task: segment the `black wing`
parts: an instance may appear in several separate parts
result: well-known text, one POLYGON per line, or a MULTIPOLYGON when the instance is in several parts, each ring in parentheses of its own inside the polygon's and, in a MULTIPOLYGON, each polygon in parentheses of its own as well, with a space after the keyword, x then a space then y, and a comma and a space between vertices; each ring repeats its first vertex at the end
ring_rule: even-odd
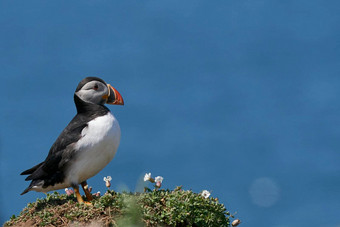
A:
POLYGON ((81 137, 81 133, 83 129, 87 126, 86 116, 77 114, 62 132, 52 146, 47 157, 45 161, 35 166, 30 169, 23 172, 22 171, 21 175, 31 174, 25 179, 26 181, 33 180, 45 180, 44 186, 53 185, 53 184, 62 182, 64 175, 64 170, 68 163, 70 159, 74 156, 75 152, 72 145, 78 141, 81 137))
POLYGON ((70 161, 77 151, 74 148, 74 144, 82 137, 81 133, 84 128, 87 127, 87 123, 97 117, 102 116, 108 113, 109 109, 104 106, 100 105, 96 105, 84 102, 75 95, 74 97, 77 110, 77 114, 62 132, 52 146, 47 157, 45 161, 21 173, 21 175, 29 175, 25 180, 27 181, 32 180, 30 185, 22 194, 26 193, 32 187, 37 183, 44 181, 43 187, 47 187, 54 184, 63 182, 64 178, 64 171, 70 163, 70 161))

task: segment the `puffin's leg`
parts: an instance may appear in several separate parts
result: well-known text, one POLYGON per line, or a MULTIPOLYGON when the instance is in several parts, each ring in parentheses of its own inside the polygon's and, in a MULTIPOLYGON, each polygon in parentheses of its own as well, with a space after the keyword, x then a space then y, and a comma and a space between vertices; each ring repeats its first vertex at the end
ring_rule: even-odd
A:
POLYGON ((74 192, 75 192, 78 203, 83 203, 87 205, 92 205, 91 203, 86 201, 84 202, 83 198, 82 197, 79 192, 79 186, 77 185, 75 186, 71 186, 74 188, 74 192))
POLYGON ((84 203, 84 201, 79 192, 79 186, 77 185, 78 186, 73 186, 75 194, 76 194, 76 196, 78 203, 84 203))
POLYGON ((86 181, 83 181, 81 184, 82 187, 84 191, 88 201, 92 201, 93 199, 92 195, 89 191, 88 189, 88 185, 86 181))

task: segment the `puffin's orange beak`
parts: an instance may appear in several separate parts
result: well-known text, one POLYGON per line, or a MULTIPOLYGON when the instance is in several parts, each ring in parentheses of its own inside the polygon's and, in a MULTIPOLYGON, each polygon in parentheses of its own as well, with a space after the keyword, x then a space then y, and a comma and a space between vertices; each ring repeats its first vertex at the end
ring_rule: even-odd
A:
POLYGON ((104 99, 107 99, 106 103, 108 104, 117 105, 124 105, 124 102, 122 97, 118 91, 109 84, 107 84, 108 90, 109 91, 107 95, 103 96, 104 99))

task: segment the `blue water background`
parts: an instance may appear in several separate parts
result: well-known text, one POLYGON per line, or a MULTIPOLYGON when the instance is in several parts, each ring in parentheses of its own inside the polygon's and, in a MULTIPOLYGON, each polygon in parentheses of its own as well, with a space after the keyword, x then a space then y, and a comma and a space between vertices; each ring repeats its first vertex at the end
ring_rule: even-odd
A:
POLYGON ((141 178, 147 172, 164 177, 163 187, 172 189, 179 185, 197 192, 207 189, 243 221, 242 226, 268 226, 281 227, 326 226, 335 227, 340 225, 340 28, 340 1, 302 0, 287 0, 153 1, 120 1, 98 0, 76 1, 0 1, 1 148, 0 161, 1 172, 0 217, 2 223, 13 214, 18 214, 25 205, 45 195, 41 193, 31 192, 23 196, 18 195, 29 185, 19 173, 44 160, 52 143, 75 114, 73 93, 79 81, 86 76, 98 76, 110 83, 123 95, 126 105, 109 107, 120 122, 122 133, 121 145, 115 158, 103 171, 88 181, 95 191, 105 192, 103 176, 112 175, 112 189, 137 191, 142 187, 141 178))

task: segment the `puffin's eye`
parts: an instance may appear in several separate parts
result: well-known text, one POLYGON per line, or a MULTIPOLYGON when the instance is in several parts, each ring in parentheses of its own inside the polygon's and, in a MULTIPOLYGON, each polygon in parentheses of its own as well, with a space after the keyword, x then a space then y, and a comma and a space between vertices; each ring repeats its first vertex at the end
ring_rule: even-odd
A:
POLYGON ((95 90, 99 90, 97 89, 99 88, 97 84, 95 85, 94 85, 93 89, 95 90))

